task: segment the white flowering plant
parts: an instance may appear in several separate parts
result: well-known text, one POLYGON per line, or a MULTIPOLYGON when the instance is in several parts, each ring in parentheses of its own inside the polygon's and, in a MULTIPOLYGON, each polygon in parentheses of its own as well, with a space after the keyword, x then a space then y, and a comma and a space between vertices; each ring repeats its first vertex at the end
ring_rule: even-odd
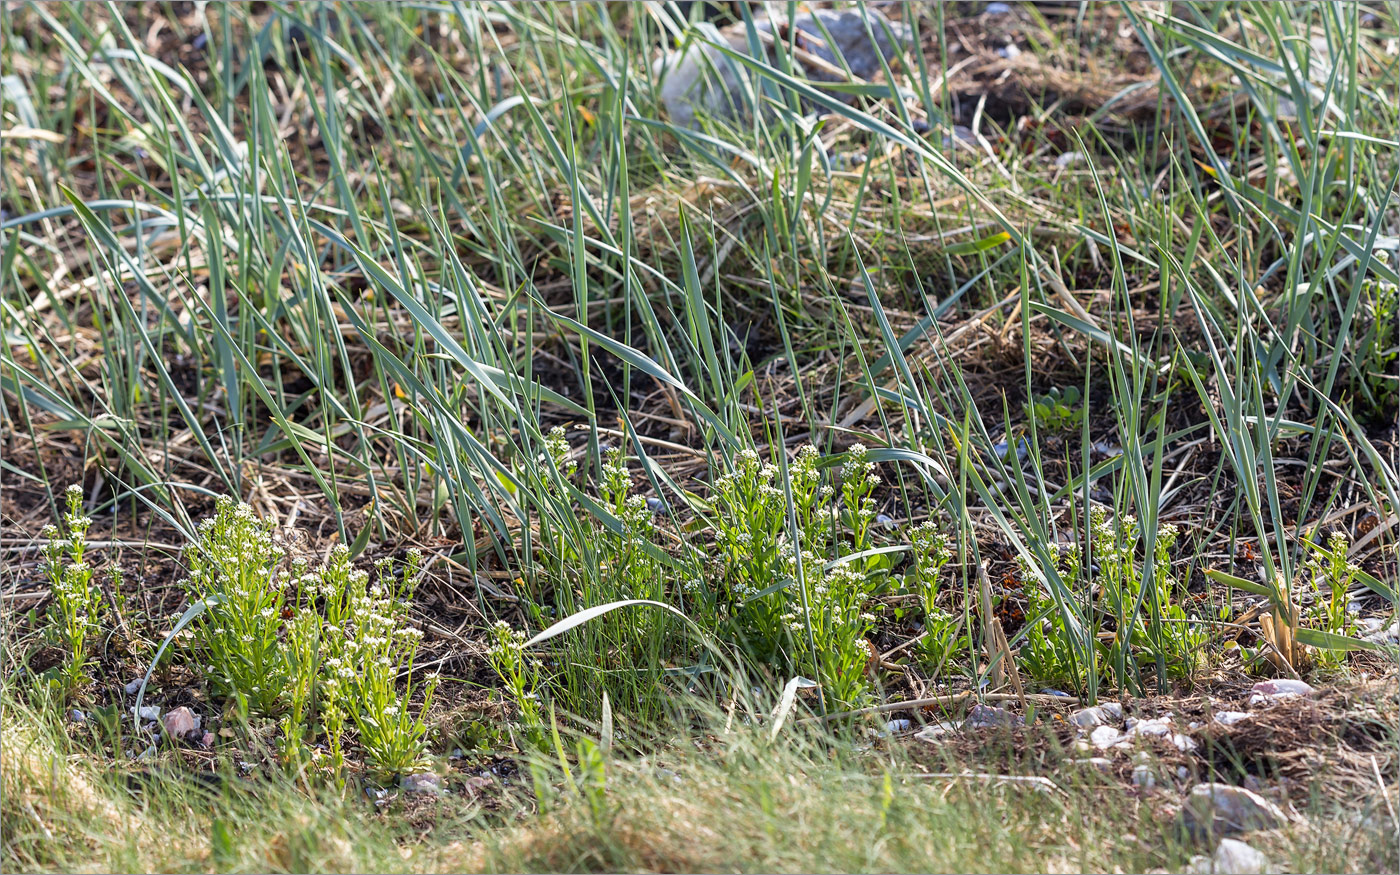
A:
POLYGON ((539 751, 548 751, 547 741, 538 694, 541 683, 539 660, 525 650, 526 635, 521 631, 514 630, 504 621, 498 621, 491 627, 491 640, 488 651, 488 659, 504 686, 507 694, 516 706, 519 717, 518 724, 530 746, 539 751))
MULTIPOLYGON (((1335 635, 1356 636, 1357 626, 1347 607, 1348 591, 1361 569, 1348 558, 1350 543, 1345 533, 1336 532, 1329 537, 1325 545, 1305 541, 1308 555, 1303 565, 1303 571, 1311 593, 1311 603, 1305 612, 1310 626, 1335 635)), ((1315 653, 1318 663, 1327 667, 1336 667, 1345 660, 1346 651, 1323 648, 1315 653)))
POLYGON ((1171 572, 1170 549, 1179 534, 1177 528, 1171 524, 1160 525, 1152 548, 1154 573, 1151 587, 1145 587, 1143 564, 1136 558, 1141 530, 1134 516, 1125 513, 1113 521, 1103 508, 1094 508, 1090 515, 1091 542, 1098 571, 1103 612, 1117 625, 1106 660, 1122 686, 1136 683, 1128 677, 1130 663, 1160 664, 1170 676, 1189 678, 1199 662, 1207 636, 1196 618, 1189 617, 1173 597, 1182 587, 1171 572))
POLYGON ((852 532, 851 552, 859 552, 869 548, 871 526, 876 517, 873 492, 882 480, 875 472, 875 464, 869 460, 867 447, 857 442, 847 452, 847 459, 841 469, 841 488, 843 509, 847 524, 852 532))
POLYGON ((260 520, 249 506, 223 496, 216 503, 215 514, 198 524, 195 543, 186 550, 189 575, 184 584, 191 601, 205 600, 206 608, 194 624, 208 683, 216 694, 233 698, 245 713, 272 715, 280 710, 289 670, 281 644, 285 577, 278 573, 285 552, 276 544, 271 524, 260 520))
POLYGON ((412 674, 423 633, 409 623, 409 606, 424 560, 415 550, 397 568, 391 560, 380 561, 374 575, 353 566, 348 548, 337 544, 321 567, 312 570, 304 560, 287 562, 269 524, 258 519, 249 506, 224 498, 217 503, 214 516, 199 524, 197 541, 188 552, 190 574, 186 584, 191 599, 203 600, 207 609, 195 619, 199 663, 213 691, 236 701, 244 713, 278 716, 282 757, 290 767, 299 767, 314 740, 323 735, 329 755, 328 771, 340 782, 345 761, 345 729, 353 725, 367 765, 378 773, 395 774, 419 766, 426 756, 428 728, 422 718, 431 705, 437 682, 435 675, 416 685, 412 674), (421 692, 421 704, 411 704, 421 692))
POLYGON ((873 493, 880 481, 864 445, 851 446, 840 472, 840 495, 819 466, 820 454, 811 444, 798 449, 788 466, 788 488, 785 492, 776 464, 763 463, 751 448, 738 453, 731 470, 715 478, 714 497, 719 584, 715 589, 726 598, 732 633, 756 661, 779 665, 783 671, 814 674, 821 682, 829 704, 855 708, 869 696, 870 645, 866 642, 874 627, 874 579, 861 561, 837 561, 869 548, 875 515, 873 493), (794 526, 789 526, 787 494, 791 494, 794 526))
MULTIPOLYGON (((741 644, 759 661, 771 662, 790 650, 791 626, 796 622, 789 602, 797 599, 774 585, 789 578, 789 570, 795 572, 794 549, 788 536, 786 499, 782 487, 776 483, 778 466, 761 463, 758 454, 750 448, 737 453, 730 470, 714 478, 715 534, 719 591, 741 644)), ((815 471, 814 450, 800 452, 792 467, 796 479, 815 471)), ((801 493, 806 500, 817 490, 793 488, 794 502, 801 493)), ((808 518, 818 517, 818 512, 808 504, 808 518)))
MULTIPOLYGON (((65 492, 66 513, 62 517, 63 526, 49 525, 41 531, 45 542, 42 549, 44 570, 49 582, 51 599, 48 610, 51 635, 68 651, 68 661, 59 671, 56 680, 66 694, 70 694, 89 679, 87 669, 91 661, 87 642, 97 626, 102 606, 102 590, 93 582, 94 570, 85 559, 86 537, 92 520, 81 513, 83 495, 81 487, 74 483, 65 492)), ((114 583, 120 587, 119 572, 114 571, 114 583)))
POLYGON ((953 557, 948 539, 931 520, 914 527, 909 534, 912 560, 911 569, 906 576, 906 583, 917 593, 924 617, 924 629, 918 645, 925 658, 936 671, 966 639, 963 635, 964 619, 939 603, 940 579, 943 570, 953 557))
MULTIPOLYGON (((1113 519, 1102 507, 1090 512, 1089 527, 1095 568, 1093 595, 1096 612, 1113 635, 1097 644, 1097 668, 1125 688, 1139 685, 1139 667, 1156 666, 1169 676, 1187 679, 1198 666, 1208 637, 1199 619, 1188 615, 1177 596, 1184 589, 1172 572, 1170 551, 1178 535, 1175 525, 1161 525, 1151 548, 1154 570, 1151 587, 1145 585, 1142 561, 1137 557, 1141 533, 1136 519, 1127 513, 1113 519)), ((1078 686, 1085 684, 1090 670, 1076 654, 1064 614, 1037 584, 1041 576, 1018 556, 1028 604, 1028 625, 1017 638, 1022 640, 1018 662, 1040 681, 1078 686)), ((1078 550, 1052 545, 1048 548, 1062 581, 1070 592, 1081 594, 1090 586, 1078 550)))
POLYGON ((349 682, 354 694, 352 715, 368 765, 383 773, 405 772, 421 764, 426 754, 428 729, 422 717, 429 710, 438 684, 437 674, 430 674, 416 687, 412 670, 424 633, 408 623, 408 608, 422 565, 422 554, 412 550, 397 570, 389 559, 376 564, 377 579, 367 592, 355 592, 350 604, 352 612, 343 636, 346 665, 357 675, 351 680, 341 673, 341 680, 349 682), (416 710, 412 705, 415 689, 420 687, 423 700, 416 710), (398 678, 406 679, 402 688, 398 685, 398 678))
MULTIPOLYGON (((1073 687, 1081 687, 1087 679, 1088 667, 1076 656, 1072 637, 1063 612, 1057 610, 1055 603, 1039 586, 1038 577, 1025 559, 1019 554, 1016 559, 1027 600, 1026 625, 1017 637, 1021 642, 1018 653, 1018 665, 1041 682, 1073 687)), ((1047 548, 1061 580, 1069 591, 1077 593, 1083 589, 1081 581, 1082 571, 1078 552, 1074 550, 1061 551, 1060 545, 1051 543, 1047 548)))

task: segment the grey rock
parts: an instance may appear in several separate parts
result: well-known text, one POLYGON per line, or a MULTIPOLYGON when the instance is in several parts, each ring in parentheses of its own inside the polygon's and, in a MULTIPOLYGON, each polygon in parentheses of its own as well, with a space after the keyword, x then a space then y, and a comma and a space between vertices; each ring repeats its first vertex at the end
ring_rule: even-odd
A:
POLYGON ((1225 837, 1220 842, 1212 856, 1197 855, 1192 857, 1188 871, 1194 875, 1263 875, 1269 871, 1269 861, 1265 855, 1242 841, 1225 837))
POLYGON ((1194 751, 1197 747, 1197 742, 1191 737, 1181 733, 1171 733, 1170 738, 1173 745, 1179 750, 1183 752, 1189 752, 1194 751))
POLYGON ((1072 712, 1068 719, 1070 723, 1078 727, 1087 728, 1102 726, 1107 722, 1099 708, 1091 707, 1072 712))
POLYGON ((1392 644, 1400 642, 1400 620, 1392 621, 1387 627, 1382 619, 1370 624, 1370 628, 1366 629, 1364 636, 1365 640, 1379 643, 1392 644))
POLYGON ((1025 722, 1021 717, 1005 709, 978 704, 971 709, 963 726, 970 729, 1007 728, 1021 725, 1025 722))
MULTIPOLYGON (((723 51, 710 43, 726 46, 735 53, 752 56, 745 27, 739 24, 720 31, 706 21, 693 26, 697 40, 657 61, 657 72, 662 77, 661 98, 672 121, 682 127, 695 128, 697 112, 730 118, 741 117, 752 105, 752 89, 760 86, 741 64, 726 56, 723 51)), ((891 21, 876 9, 864 8, 852 11, 816 10, 793 18, 796 47, 837 67, 844 65, 856 76, 868 80, 880 73, 899 45, 909 45, 912 32, 902 23, 891 21)), ((794 58, 809 79, 817 81, 837 81, 842 77, 794 58)), ((773 21, 761 17, 753 26, 760 32, 774 33, 773 21)), ((763 62, 772 62, 772 52, 765 47, 763 62)))
POLYGON ((1056 158, 1054 162, 1054 166, 1059 169, 1064 169, 1074 164, 1083 162, 1087 160, 1085 154, 1078 151, 1064 152, 1056 158))
POLYGON ((1157 780, 1156 772, 1149 765, 1137 765, 1133 767, 1131 780, 1134 786, 1144 789, 1151 789, 1155 787, 1157 780))
POLYGON ((992 2, 987 5, 984 12, 989 15, 999 15, 1009 13, 1012 9, 1007 3, 1001 2, 992 2))
POLYGON ((410 793, 441 794, 442 790, 441 778, 437 774, 430 772, 422 772, 402 776, 400 780, 400 789, 410 793))
POLYGON ((133 716, 145 721, 154 721, 159 719, 160 715, 160 710, 158 706, 142 706, 139 710, 134 706, 130 709, 133 716))
POLYGON ((125 693, 129 695, 135 695, 140 692, 144 684, 144 678, 138 678, 133 680, 124 686, 125 693))
POLYGON ((1110 758, 1098 756, 1080 758, 1066 761, 1072 765, 1097 769, 1103 772, 1110 772, 1113 766, 1113 762, 1110 758))
POLYGON ((1091 744, 1098 749, 1107 749, 1121 742, 1124 738, 1124 734, 1114 727, 1105 725, 1094 729, 1090 737, 1091 744))
POLYGON ((1258 794, 1244 788, 1220 783, 1201 783, 1192 788, 1182 810, 1183 821, 1190 831, 1197 834, 1228 835, 1252 830, 1271 829, 1287 823, 1289 818, 1281 808, 1258 794))
POLYGON ((672 770, 662 767, 655 768, 655 775, 658 779, 675 783, 683 783, 682 777, 677 773, 672 770))
POLYGON ((77 725, 82 725, 87 723, 88 719, 87 715, 82 711, 78 709, 71 709, 68 716, 70 722, 77 725))
POLYGON ((1172 718, 1168 716, 1139 720, 1129 720, 1127 726, 1129 737, 1147 736, 1154 737, 1169 737, 1172 733, 1172 718))
POLYGON ((1069 722, 1078 727, 1087 728, 1105 725, 1122 720, 1122 706, 1116 703, 1107 703, 1083 709, 1070 714, 1069 722))

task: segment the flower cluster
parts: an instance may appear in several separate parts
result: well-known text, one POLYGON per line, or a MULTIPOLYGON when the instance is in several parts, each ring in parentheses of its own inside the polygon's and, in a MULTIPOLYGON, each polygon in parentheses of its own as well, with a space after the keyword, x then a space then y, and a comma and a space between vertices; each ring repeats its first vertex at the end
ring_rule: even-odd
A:
POLYGON ((523 631, 513 630, 505 621, 497 621, 491 629, 491 642, 487 653, 489 661, 504 685, 519 712, 519 723, 531 745, 538 750, 546 750, 546 742, 537 691, 540 684, 540 662, 525 650, 526 637, 523 631))
POLYGON ((545 437, 545 450, 556 468, 563 477, 568 478, 572 476, 577 467, 577 462, 569 458, 570 450, 564 427, 556 426, 545 437))
POLYGON ((292 765, 299 763, 311 737, 324 733, 334 775, 340 775, 343 728, 353 722, 368 763, 382 773, 402 772, 419 764, 425 755, 427 728, 420 716, 430 707, 437 680, 429 675, 424 684, 422 704, 416 713, 408 705, 415 692, 412 667, 424 633, 409 624, 408 607, 422 567, 422 555, 413 550, 400 566, 386 559, 371 573, 353 566, 348 547, 334 546, 324 564, 314 570, 302 559, 287 562, 270 525, 258 519, 249 506, 224 497, 217 502, 214 516, 198 525, 198 540, 187 552, 190 574, 185 584, 191 599, 203 600, 207 608, 197 621, 200 663, 214 692, 233 699, 245 712, 280 716, 283 756, 292 765))
POLYGON ((847 452, 847 461, 841 466, 842 494, 843 505, 853 533, 852 550, 856 552, 867 549, 870 526, 876 515, 872 493, 882 480, 875 472, 875 464, 869 460, 867 447, 857 442, 847 452))
POLYGON ((819 451, 809 444, 797 449, 788 466, 785 489, 776 464, 762 463, 754 450, 738 452, 729 471, 715 478, 716 538, 723 584, 737 636, 760 661, 786 663, 784 669, 819 677, 829 701, 854 708, 868 693, 866 638, 873 629, 871 578, 863 561, 841 561, 845 556, 866 549, 875 515, 873 493, 880 481, 865 446, 853 445, 840 472, 840 497, 821 469, 819 451), (844 543, 840 531, 851 532, 850 544, 844 543))
POLYGON ((913 587, 919 596, 924 615, 924 633, 919 647, 935 666, 941 665, 949 656, 957 643, 960 623, 958 618, 938 604, 941 571, 952 560, 952 551, 948 539, 932 521, 927 521, 909 531, 913 566, 911 574, 913 587))
POLYGON ((217 500, 214 515, 198 524, 196 541, 185 551, 190 574, 183 584, 191 601, 204 601, 207 609, 198 617, 195 627, 202 651, 201 663, 213 667, 208 680, 218 694, 231 697, 250 713, 271 714, 278 711, 288 677, 287 666, 280 649, 285 580, 277 573, 285 553, 276 543, 271 525, 258 519, 249 506, 224 497, 217 500))
MULTIPOLYGON (((1309 624, 1330 633, 1350 636, 1356 634, 1356 625, 1348 609, 1348 590, 1361 569, 1348 558, 1350 543, 1346 535, 1336 531, 1329 538, 1325 546, 1308 542, 1308 556, 1303 565, 1305 581, 1310 590, 1311 604, 1306 612, 1309 624)), ((1318 661, 1329 667, 1339 666, 1345 658, 1345 651, 1322 649, 1317 652, 1318 661)))
MULTIPOLYGON (((97 623, 102 606, 101 589, 93 582, 94 570, 85 559, 86 539, 92 520, 80 512, 83 499, 81 487, 73 483, 65 492, 66 511, 62 520, 67 535, 56 525, 45 526, 41 534, 45 541, 42 551, 44 569, 50 585, 51 600, 48 611, 51 628, 55 630, 60 642, 69 651, 69 658, 58 679, 66 692, 70 693, 87 679, 86 668, 89 662, 87 642, 97 623)), ((120 577, 113 572, 119 589, 120 577)))

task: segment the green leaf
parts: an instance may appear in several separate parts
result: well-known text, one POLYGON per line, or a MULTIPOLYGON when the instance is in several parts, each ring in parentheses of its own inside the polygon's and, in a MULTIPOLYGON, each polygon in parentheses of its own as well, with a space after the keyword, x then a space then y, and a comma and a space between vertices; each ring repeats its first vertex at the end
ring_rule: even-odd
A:
POLYGON ((1276 602, 1279 596, 1276 588, 1263 584, 1253 582, 1216 570, 1212 569, 1204 571, 1207 577, 1216 582, 1251 593, 1267 597, 1276 602))
POLYGON ((1298 628, 1295 633, 1296 639, 1301 643, 1316 648, 1337 651, 1366 651, 1397 652, 1396 648, 1340 634, 1305 628, 1298 628))

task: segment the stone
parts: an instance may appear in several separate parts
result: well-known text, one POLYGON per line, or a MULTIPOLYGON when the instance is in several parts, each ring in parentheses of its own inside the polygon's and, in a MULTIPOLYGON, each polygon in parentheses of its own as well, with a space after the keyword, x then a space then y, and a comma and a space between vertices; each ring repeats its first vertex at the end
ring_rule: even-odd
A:
POLYGON ((986 15, 1001 15, 1011 12, 1011 8, 1006 2, 992 2, 987 5, 984 11, 986 15))
POLYGON ((463 785, 469 795, 474 797, 492 788, 496 783, 490 778, 479 775, 465 777, 463 785))
POLYGON ((1103 772, 1110 772, 1113 766, 1113 762, 1110 758, 1098 756, 1083 758, 1068 760, 1068 764, 1084 767, 1088 767, 1097 769, 1103 772))
POLYGON ((1232 726, 1246 719, 1250 716, 1247 712, 1233 711, 1223 711, 1215 713, 1213 718, 1215 722, 1225 726, 1232 726))
POLYGON ((933 743, 941 742, 946 736, 956 732, 958 728, 957 724, 944 722, 935 722, 925 726, 914 735, 916 739, 933 743))
POLYGON ((71 709, 68 716, 70 722, 77 725, 82 725, 87 723, 88 717, 84 712, 78 709, 71 709))
POLYGON ((401 776, 399 788, 409 793, 442 794, 441 778, 433 772, 423 772, 401 776))
POLYGON ((1008 728, 1022 725, 1024 721, 1021 717, 1005 709, 978 704, 970 710, 967 718, 963 724, 964 728, 975 729, 998 728, 1008 728))
MULTIPOLYGON (((1371 628, 1365 628, 1363 638, 1368 641, 1386 644, 1394 644, 1400 641, 1400 620, 1396 620, 1385 626, 1383 620, 1379 620, 1372 624, 1367 624, 1371 628)), ((1363 624, 1367 621, 1362 620, 1363 624)))
POLYGON ((130 709, 133 716, 138 718, 143 721, 154 721, 159 719, 160 715, 160 711, 159 706, 142 706, 139 710, 134 706, 130 709))
POLYGON ((1293 696, 1313 696, 1316 692, 1315 688, 1303 681, 1285 678, 1257 682, 1252 688, 1249 702, 1250 706, 1266 703, 1293 696))
POLYGON ((1188 871, 1194 875, 1263 875, 1269 871, 1269 862, 1265 855, 1242 841, 1225 837, 1220 842, 1212 856, 1197 855, 1193 856, 1188 871))
POLYGON ((1171 742, 1179 751, 1186 752, 1194 751, 1197 747, 1197 742, 1192 738, 1182 733, 1171 733, 1170 738, 1171 742))
POLYGON ((188 707, 180 706, 168 712, 161 717, 162 725, 166 734, 171 738, 182 739, 199 730, 201 725, 201 718, 192 712, 188 707))
POLYGON ((1101 706, 1095 706, 1076 711, 1070 714, 1068 719, 1071 724, 1083 728, 1090 728, 1104 725, 1110 722, 1111 718, 1107 715, 1101 706))
POLYGON ((1172 733, 1172 719, 1169 715, 1164 717, 1130 721, 1127 734, 1131 737, 1147 736, 1154 737, 1169 737, 1172 733))
POLYGON ((1123 733, 1111 726, 1099 726, 1090 734, 1090 741, 1096 749, 1107 749, 1119 743, 1123 738, 1123 733))
POLYGON ((1289 818, 1281 808, 1258 794, 1244 788, 1221 783, 1199 783, 1192 788, 1181 812, 1187 829, 1196 834, 1228 835, 1252 830, 1271 829, 1287 823, 1289 818))
POLYGON ((1157 779, 1156 773, 1150 766, 1144 765, 1135 765, 1132 770, 1132 782, 1134 786, 1144 789, 1151 789, 1155 787, 1157 779))
MULTIPOLYGON (((697 38, 685 48, 666 55, 657 62, 656 71, 661 80, 661 99, 673 124, 695 129, 697 113, 703 113, 734 119, 746 113, 751 101, 750 87, 763 88, 743 66, 710 42, 727 47, 734 53, 751 56, 746 26, 738 25, 719 30, 706 21, 692 26, 697 38)), ((830 71, 830 67, 842 68, 841 58, 853 75, 865 80, 873 79, 896 53, 896 45, 909 45, 912 33, 903 23, 891 21, 872 7, 854 11, 816 10, 798 15, 792 21, 797 48, 828 63, 824 66, 796 57, 793 62, 813 81, 838 81, 845 78, 830 71), (834 45, 828 45, 823 27, 834 45)), ((753 25, 759 33, 774 33, 774 21, 760 17, 753 25)), ((763 62, 772 62, 772 52, 765 47, 763 62)))
POLYGON ((140 692, 144 685, 144 678, 138 678, 133 680, 124 686, 125 693, 129 695, 135 695, 140 692))

